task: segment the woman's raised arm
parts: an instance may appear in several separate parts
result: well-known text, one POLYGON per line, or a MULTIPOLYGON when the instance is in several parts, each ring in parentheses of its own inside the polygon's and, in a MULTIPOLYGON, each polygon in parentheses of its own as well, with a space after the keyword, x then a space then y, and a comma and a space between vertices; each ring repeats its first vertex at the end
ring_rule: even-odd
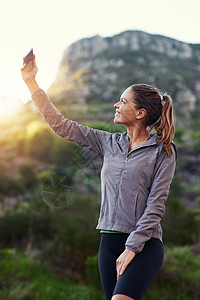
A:
POLYGON ((38 69, 35 62, 35 55, 34 58, 30 63, 23 66, 21 70, 22 77, 31 93, 32 99, 35 105, 41 114, 44 119, 56 134, 65 139, 93 151, 100 156, 103 157, 106 150, 106 148, 109 152, 108 141, 112 134, 109 132, 101 130, 91 128, 87 126, 84 126, 75 121, 69 119, 65 117, 57 109, 48 97, 46 93, 39 87, 35 79, 38 69))

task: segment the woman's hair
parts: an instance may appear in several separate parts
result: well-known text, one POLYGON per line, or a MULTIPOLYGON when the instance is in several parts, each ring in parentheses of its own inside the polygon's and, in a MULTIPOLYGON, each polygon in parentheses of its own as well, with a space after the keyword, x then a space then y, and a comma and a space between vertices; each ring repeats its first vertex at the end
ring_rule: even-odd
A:
POLYGON ((166 150, 169 156, 173 154, 172 149, 172 145, 171 145, 173 137, 175 132, 174 117, 172 101, 171 97, 166 93, 162 94, 158 89, 150 85, 144 84, 135 84, 130 87, 132 89, 134 98, 134 103, 136 104, 136 108, 139 109, 144 108, 146 111, 145 122, 146 120, 146 127, 150 126, 150 132, 154 127, 157 132, 157 136, 159 139, 159 143, 163 143, 166 150))

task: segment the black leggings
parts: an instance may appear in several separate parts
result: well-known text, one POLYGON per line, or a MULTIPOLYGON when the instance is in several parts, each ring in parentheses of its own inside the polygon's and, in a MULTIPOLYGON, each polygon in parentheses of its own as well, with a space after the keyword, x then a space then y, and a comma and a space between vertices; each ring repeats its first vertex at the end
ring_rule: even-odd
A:
POLYGON ((112 296, 116 294, 123 294, 128 296, 136 300, 140 300, 142 298, 160 269, 162 265, 163 261, 163 243, 159 239, 153 238, 146 242, 144 247, 142 251, 134 257, 134 258, 128 265, 122 275, 120 275, 117 282, 116 260, 125 249, 125 243, 127 238, 129 234, 123 233, 122 234, 116 233, 102 233, 101 241, 99 248, 99 257, 98 259, 100 276, 103 289, 107 300, 111 300, 112 296))

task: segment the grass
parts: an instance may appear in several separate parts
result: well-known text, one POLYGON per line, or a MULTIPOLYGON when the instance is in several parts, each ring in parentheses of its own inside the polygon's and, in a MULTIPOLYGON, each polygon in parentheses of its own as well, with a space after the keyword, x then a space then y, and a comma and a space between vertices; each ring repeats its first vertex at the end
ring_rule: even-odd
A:
POLYGON ((57 299, 62 300, 66 299, 69 300, 103 300, 104 298, 103 294, 91 287, 81 284, 77 284, 67 279, 62 279, 49 270, 48 266, 34 259, 27 257, 25 253, 16 251, 15 249, 3 249, 0 253, 1 257, 0 262, 0 299, 5 300, 19 300, 23 299, 30 300, 53 300, 57 299))
POLYGON ((200 244, 195 245, 190 247, 178 247, 166 248, 165 251, 166 253, 164 263, 160 273, 155 280, 150 288, 145 295, 144 300, 148 299, 151 300, 151 299, 158 300, 156 299, 169 300, 173 299, 176 300, 196 300, 200 299, 200 290, 199 286, 200 278, 200 252, 199 248, 200 244))

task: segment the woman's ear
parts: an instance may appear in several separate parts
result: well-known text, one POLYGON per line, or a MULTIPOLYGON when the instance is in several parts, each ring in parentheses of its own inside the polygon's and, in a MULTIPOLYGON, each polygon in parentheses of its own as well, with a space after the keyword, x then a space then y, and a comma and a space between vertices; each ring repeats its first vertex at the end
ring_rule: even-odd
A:
POLYGON ((141 119, 145 117, 146 115, 146 109, 143 108, 138 110, 136 115, 136 119, 141 119))

